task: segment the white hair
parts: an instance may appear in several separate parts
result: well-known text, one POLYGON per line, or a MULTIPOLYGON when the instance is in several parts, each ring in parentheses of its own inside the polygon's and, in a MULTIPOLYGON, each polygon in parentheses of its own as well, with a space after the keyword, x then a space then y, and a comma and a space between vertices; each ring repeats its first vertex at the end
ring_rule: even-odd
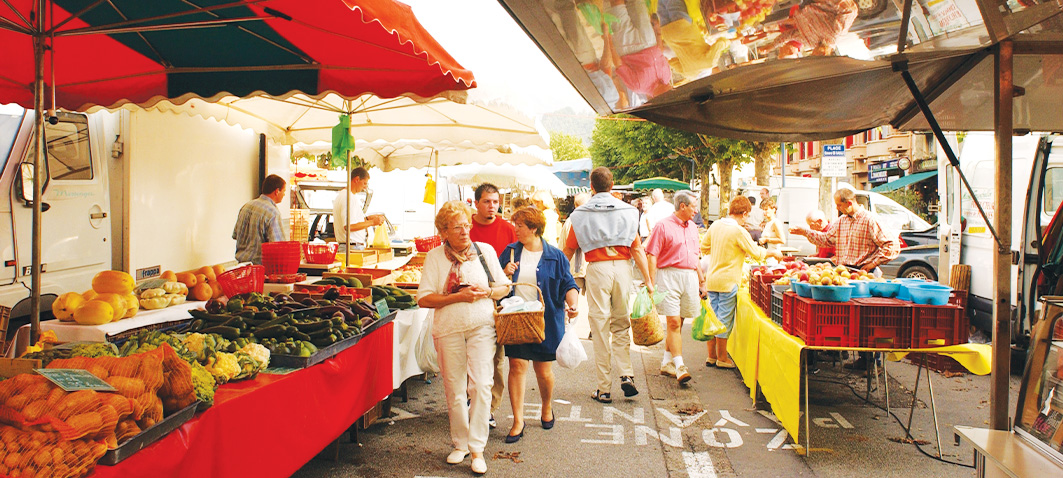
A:
POLYGON ((824 212, 819 210, 815 210, 808 212, 805 219, 807 224, 811 224, 811 222, 821 220, 826 220, 826 216, 824 212))
POLYGON ((690 205, 692 206, 696 204, 696 196, 690 191, 677 191, 673 197, 674 208, 677 212, 683 204, 690 205))
POLYGON ((659 189, 654 189, 651 194, 654 203, 661 202, 664 198, 664 194, 662 190, 658 188, 659 189))
POLYGON ((587 193, 578 193, 574 198, 574 207, 578 207, 586 203, 590 199, 591 195, 587 193))

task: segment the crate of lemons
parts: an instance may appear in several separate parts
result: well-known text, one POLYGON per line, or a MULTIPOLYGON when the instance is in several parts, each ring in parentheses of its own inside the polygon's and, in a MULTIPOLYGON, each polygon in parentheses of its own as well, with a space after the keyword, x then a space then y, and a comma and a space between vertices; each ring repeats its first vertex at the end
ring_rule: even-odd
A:
POLYGON ((215 276, 225 270, 218 266, 205 266, 195 270, 178 273, 166 271, 148 287, 138 288, 132 276, 124 271, 108 270, 96 274, 92 281, 92 288, 82 293, 68 292, 59 296, 52 304, 52 311, 57 320, 85 325, 100 325, 133 317, 142 309, 153 310, 183 303, 187 300, 202 301, 223 296, 215 276))

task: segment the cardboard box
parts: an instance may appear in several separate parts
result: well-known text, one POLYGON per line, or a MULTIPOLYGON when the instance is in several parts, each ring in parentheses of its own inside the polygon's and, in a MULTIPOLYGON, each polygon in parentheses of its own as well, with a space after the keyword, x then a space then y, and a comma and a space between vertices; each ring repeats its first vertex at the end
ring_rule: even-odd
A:
MULTIPOLYGON (((348 266, 363 266, 375 264, 379 262, 378 258, 378 254, 376 250, 368 249, 367 250, 357 251, 349 251, 350 260, 348 266)), ((345 253, 337 253, 336 260, 343 263, 345 253)))
POLYGON ((17 358, 13 359, 7 358, 0 358, 0 377, 6 378, 10 378, 16 375, 24 373, 35 373, 34 369, 42 368, 42 361, 38 359, 25 359, 17 358))
POLYGON ((423 266, 427 253, 418 253, 412 256, 409 260, 406 265, 423 266))

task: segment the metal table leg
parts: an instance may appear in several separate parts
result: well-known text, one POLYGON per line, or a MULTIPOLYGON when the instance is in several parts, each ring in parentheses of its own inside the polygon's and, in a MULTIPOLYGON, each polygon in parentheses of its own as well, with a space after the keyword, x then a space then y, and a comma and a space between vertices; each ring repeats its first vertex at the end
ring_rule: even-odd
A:
POLYGON ((886 418, 888 421, 890 414, 890 406, 888 378, 888 374, 886 366, 886 357, 884 352, 883 357, 882 364, 884 380, 885 403, 886 409, 886 418))
POLYGON ((920 379, 922 374, 922 371, 925 360, 920 362, 919 370, 918 368, 917 373, 917 377, 914 389, 913 390, 912 405, 911 403, 910 413, 907 424, 906 429, 906 438, 912 438, 911 433, 911 425, 914 414, 915 405, 916 405, 920 379))
POLYGON ((927 366, 926 372, 931 401, 931 405, 935 430, 935 434, 937 443, 938 454, 938 458, 941 459, 941 444, 938 423, 938 417, 936 411, 935 397, 929 368, 927 366))

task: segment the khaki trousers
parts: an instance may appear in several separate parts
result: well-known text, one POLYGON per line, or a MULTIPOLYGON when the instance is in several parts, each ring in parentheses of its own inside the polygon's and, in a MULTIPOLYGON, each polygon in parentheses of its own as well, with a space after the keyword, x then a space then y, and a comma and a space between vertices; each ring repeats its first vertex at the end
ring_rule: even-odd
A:
POLYGON ((494 327, 484 325, 468 331, 434 338, 434 344, 436 349, 444 386, 453 449, 483 453, 489 434, 488 420, 490 416, 488 392, 491 387, 491 366, 488 362, 489 357, 493 356, 496 348, 496 337, 494 327))
POLYGON ((597 369, 598 390, 604 393, 610 393, 612 360, 616 360, 620 376, 634 376, 630 355, 630 328, 628 303, 632 287, 632 267, 630 261, 623 260, 591 262, 588 264, 586 276, 586 295, 588 299, 588 314, 597 369))

